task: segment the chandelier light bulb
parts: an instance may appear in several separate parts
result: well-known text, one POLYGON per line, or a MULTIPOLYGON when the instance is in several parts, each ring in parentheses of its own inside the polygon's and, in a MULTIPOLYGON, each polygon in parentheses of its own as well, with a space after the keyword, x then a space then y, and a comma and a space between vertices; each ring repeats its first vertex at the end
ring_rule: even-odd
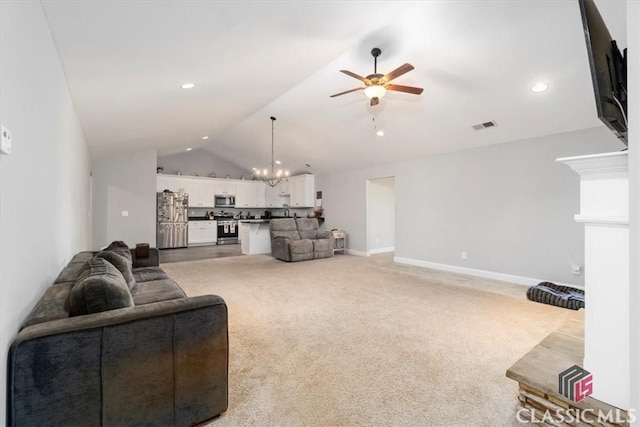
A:
POLYGON ((264 169, 263 171, 263 175, 266 176, 267 174, 267 169, 264 169))
POLYGON ((289 175, 289 171, 285 171, 285 176, 288 177, 289 175))

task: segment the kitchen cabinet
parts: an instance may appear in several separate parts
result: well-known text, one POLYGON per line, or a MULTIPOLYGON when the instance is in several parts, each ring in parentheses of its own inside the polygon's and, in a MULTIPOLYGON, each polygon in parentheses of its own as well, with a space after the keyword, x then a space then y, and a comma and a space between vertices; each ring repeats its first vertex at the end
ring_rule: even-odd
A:
POLYGON ((214 191, 214 184, 209 180, 193 178, 183 178, 183 185, 184 191, 190 196, 188 201, 189 207, 214 207, 215 202, 214 191))
POLYGON ((235 208, 260 208, 265 207, 265 183, 261 181, 241 181, 236 183, 236 195, 235 208))
POLYGON ((214 186, 214 195, 229 196, 236 196, 236 183, 238 180, 233 181, 225 179, 219 179, 217 180, 213 180, 214 186))
POLYGON ((282 208, 286 204, 290 204, 290 181, 281 181, 277 186, 273 187, 265 183, 266 188, 265 191, 265 206, 271 208, 282 208))
POLYGON ((307 207, 314 207, 315 203, 314 175, 307 174, 296 176, 289 178, 290 192, 290 207, 296 208, 307 207))
POLYGON ((188 221, 188 246, 216 244, 217 240, 217 221, 210 221, 201 220, 197 221, 188 221))
POLYGON ((156 181, 156 192, 163 192, 164 190, 168 190, 174 192, 180 192, 183 186, 183 178, 179 176, 158 174, 156 181))

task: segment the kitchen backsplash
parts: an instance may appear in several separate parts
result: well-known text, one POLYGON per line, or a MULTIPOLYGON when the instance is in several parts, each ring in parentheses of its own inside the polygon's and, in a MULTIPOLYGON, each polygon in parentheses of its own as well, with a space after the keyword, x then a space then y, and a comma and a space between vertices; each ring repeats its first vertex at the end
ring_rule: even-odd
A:
MULTIPOLYGON (((216 215, 222 212, 231 213, 234 215, 239 215, 242 211, 246 216, 247 212, 250 216, 255 216, 259 217, 264 215, 265 210, 270 210, 273 216, 284 216, 285 212, 285 208, 255 209, 221 208, 189 208, 188 213, 189 217, 204 217, 208 212, 213 211, 216 215)), ((293 217, 294 213, 299 217, 303 217, 312 216, 314 209, 312 208, 303 208, 299 209, 293 208, 289 208, 289 215, 293 217)))

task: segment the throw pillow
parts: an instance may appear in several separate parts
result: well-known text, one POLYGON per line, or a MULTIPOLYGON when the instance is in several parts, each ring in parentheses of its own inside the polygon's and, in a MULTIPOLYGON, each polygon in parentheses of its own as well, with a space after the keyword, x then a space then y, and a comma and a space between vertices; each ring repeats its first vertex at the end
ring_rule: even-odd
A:
POLYGON ((137 290, 137 285, 136 281, 132 272, 132 264, 131 260, 121 255, 121 252, 111 251, 106 250, 99 252, 94 256, 96 257, 105 259, 118 269, 123 276, 132 294, 137 290))
POLYGON ((128 287, 120 271, 105 259, 101 258, 94 258, 88 261, 88 268, 81 273, 73 286, 69 295, 70 316, 76 316, 100 312, 114 309, 130 307, 134 306, 134 302, 128 287))
POLYGON ((121 241, 114 241, 103 250, 107 251, 111 251, 115 252, 133 262, 132 256, 128 246, 125 242, 121 241))

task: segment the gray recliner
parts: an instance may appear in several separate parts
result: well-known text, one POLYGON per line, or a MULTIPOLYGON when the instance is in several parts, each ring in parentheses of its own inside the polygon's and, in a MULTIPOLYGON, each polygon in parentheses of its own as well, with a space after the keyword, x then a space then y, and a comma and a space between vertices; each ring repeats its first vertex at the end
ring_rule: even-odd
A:
POLYGON ((272 256, 278 259, 289 262, 301 261, 322 258, 333 257, 334 240, 332 231, 320 232, 317 218, 285 218, 283 219, 272 219, 270 222, 271 244, 272 256))

